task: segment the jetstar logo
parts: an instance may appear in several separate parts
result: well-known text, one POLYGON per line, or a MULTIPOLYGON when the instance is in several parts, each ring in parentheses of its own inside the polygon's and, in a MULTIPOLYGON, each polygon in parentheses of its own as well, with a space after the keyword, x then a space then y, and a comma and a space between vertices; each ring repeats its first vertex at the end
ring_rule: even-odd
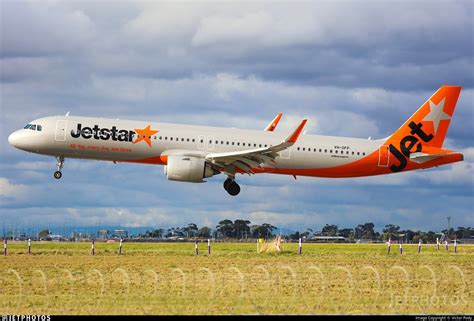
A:
POLYGON ((407 165, 407 159, 410 155, 410 153, 415 152, 421 152, 422 148, 422 145, 417 137, 411 135, 415 134, 425 142, 428 142, 432 140, 434 136, 431 134, 427 135, 422 129, 423 125, 419 123, 410 122, 409 127, 411 128, 410 135, 405 136, 400 142, 399 146, 400 150, 398 149, 392 144, 389 145, 389 149, 393 156, 399 161, 399 165, 393 165, 389 167, 392 172, 399 172, 403 170, 407 165), (413 150, 416 144, 416 149, 413 151, 413 150))
POLYGON ((141 141, 145 141, 150 148, 151 146, 151 136, 159 132, 156 130, 154 130, 150 129, 150 125, 149 125, 144 129, 135 129, 138 135, 138 138, 132 143, 135 144, 141 141))
POLYGON ((156 130, 152 130, 149 124, 145 129, 141 129, 129 130, 119 129, 118 130, 116 126, 112 126, 112 128, 100 128, 99 125, 95 125, 92 127, 85 127, 79 122, 75 131, 71 129, 71 135, 73 138, 77 138, 81 137, 85 139, 108 140, 124 142, 131 142, 134 144, 144 141, 147 145, 151 147, 151 136, 159 132, 156 130), (138 135, 134 142, 133 140, 135 135, 138 135))
POLYGON ((399 164, 390 166, 390 170, 393 172, 401 172, 407 165, 407 160, 410 156, 411 153, 420 152, 422 151, 422 144, 420 141, 427 143, 435 137, 441 120, 450 120, 452 117, 444 112, 445 97, 438 104, 434 104, 432 101, 429 101, 430 107, 430 111, 422 120, 422 122, 430 121, 433 122, 434 134, 428 134, 422 130, 423 124, 421 123, 410 122, 407 126, 411 129, 410 134, 402 138, 399 144, 399 149, 392 144, 389 145, 389 149, 391 153, 399 162, 399 164))

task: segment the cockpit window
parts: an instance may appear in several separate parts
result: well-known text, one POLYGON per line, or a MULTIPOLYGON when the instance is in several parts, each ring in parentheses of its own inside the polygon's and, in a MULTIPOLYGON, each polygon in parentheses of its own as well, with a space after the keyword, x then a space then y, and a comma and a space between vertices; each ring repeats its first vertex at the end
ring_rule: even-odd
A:
POLYGON ((42 127, 41 125, 31 124, 27 124, 24 128, 24 129, 28 129, 38 131, 42 131, 42 127))

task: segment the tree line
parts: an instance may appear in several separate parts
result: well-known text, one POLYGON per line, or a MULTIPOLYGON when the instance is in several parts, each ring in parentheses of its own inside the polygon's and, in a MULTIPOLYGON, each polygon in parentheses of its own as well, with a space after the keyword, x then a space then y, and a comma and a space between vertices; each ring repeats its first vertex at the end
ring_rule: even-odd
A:
MULTIPOLYGON (((327 224, 319 231, 315 231, 310 228, 287 235, 286 239, 297 240, 300 238, 311 239, 315 237, 330 237, 337 236, 342 237, 349 242, 354 242, 358 240, 383 241, 391 240, 396 241, 401 240, 408 243, 417 242, 421 239, 423 243, 431 243, 436 242, 437 237, 440 241, 446 238, 453 239, 465 239, 474 238, 474 229, 470 227, 462 227, 446 229, 438 233, 431 231, 413 231, 409 229, 401 229, 399 225, 388 224, 383 228, 381 233, 376 231, 374 223, 370 223, 359 224, 353 228, 340 228, 336 225, 327 224)), ((157 229, 146 232, 139 237, 150 238, 207 238, 212 237, 218 239, 229 239, 270 238, 274 237, 278 228, 268 223, 260 224, 262 225, 253 224, 248 220, 237 219, 233 221, 229 219, 225 219, 220 221, 213 230, 207 226, 200 228, 193 222, 183 227, 171 227, 166 230, 162 229, 157 229)))
POLYGON ((159 229, 148 231, 138 236, 145 238, 208 238, 212 237, 217 239, 222 238, 244 239, 253 238, 270 238, 274 236, 274 231, 278 228, 270 224, 266 223, 259 225, 251 225, 251 221, 238 219, 233 221, 229 219, 226 219, 219 222, 215 229, 205 226, 200 228, 194 223, 190 223, 186 226, 182 227, 171 227, 166 230, 158 228, 159 229))
POLYGON ((420 239, 425 243, 432 243, 436 242, 436 239, 442 240, 447 239, 470 239, 474 238, 474 230, 470 227, 458 227, 456 230, 453 228, 442 230, 440 234, 432 231, 425 232, 423 231, 413 231, 409 229, 403 230, 398 225, 390 224, 387 225, 383 228, 382 233, 376 232, 374 229, 375 225, 372 223, 358 224, 355 228, 345 228, 339 229, 337 225, 331 225, 327 224, 322 228, 321 232, 313 233, 312 229, 308 229, 303 232, 298 232, 289 235, 289 239, 297 239, 301 237, 311 238, 316 236, 327 237, 339 236, 344 238, 348 241, 355 241, 361 239, 375 241, 386 241, 391 240, 396 241, 400 240, 409 243, 417 243, 420 239))

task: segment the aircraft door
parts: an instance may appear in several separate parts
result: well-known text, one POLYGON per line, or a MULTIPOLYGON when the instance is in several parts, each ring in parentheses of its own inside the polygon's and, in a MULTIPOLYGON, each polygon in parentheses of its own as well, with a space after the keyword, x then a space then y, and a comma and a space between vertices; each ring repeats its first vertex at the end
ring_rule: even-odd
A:
POLYGON ((389 146, 387 145, 383 145, 379 146, 379 157, 378 166, 381 167, 388 167, 389 165, 390 157, 389 146))
POLYGON ((67 120, 57 120, 56 126, 55 137, 55 141, 58 142, 65 142, 66 140, 66 136, 67 120))

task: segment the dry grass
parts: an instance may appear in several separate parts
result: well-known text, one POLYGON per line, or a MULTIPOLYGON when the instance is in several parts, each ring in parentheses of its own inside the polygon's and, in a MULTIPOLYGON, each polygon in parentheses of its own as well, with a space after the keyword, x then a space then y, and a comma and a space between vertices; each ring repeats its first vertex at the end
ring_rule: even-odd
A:
POLYGON ((303 244, 303 255, 297 255, 297 244, 285 244, 281 253, 256 253, 256 244, 212 244, 212 256, 207 256, 207 244, 199 244, 200 256, 194 256, 194 244, 150 244, 124 243, 122 256, 117 256, 118 244, 95 243, 95 256, 90 256, 90 244, 46 243, 32 243, 32 255, 27 255, 25 243, 10 243, 7 257, 0 257, 0 314, 399 314, 474 314, 473 284, 474 264, 474 246, 458 245, 458 253, 435 250, 434 245, 424 245, 421 254, 416 253, 416 245, 405 245, 403 256, 398 255, 398 247, 392 247, 392 253, 387 255, 385 245, 347 245, 303 244))

